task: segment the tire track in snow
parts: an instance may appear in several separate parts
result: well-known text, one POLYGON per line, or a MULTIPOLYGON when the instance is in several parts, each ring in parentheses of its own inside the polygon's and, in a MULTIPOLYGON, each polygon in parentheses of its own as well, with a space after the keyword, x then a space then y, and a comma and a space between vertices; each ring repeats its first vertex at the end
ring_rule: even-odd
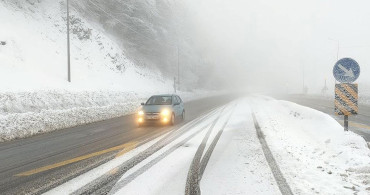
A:
POLYGON ((203 158, 202 159, 200 167, 201 167, 200 172, 200 181, 202 177, 209 160, 212 154, 214 149, 218 142, 218 141, 222 134, 230 119, 234 111, 237 104, 235 104, 232 109, 232 110, 227 119, 224 123, 222 127, 217 134, 209 147, 206 152, 203 158))
POLYGON ((291 189, 283 175, 268 145, 265 139, 265 136, 262 131, 259 125, 255 115, 253 111, 252 110, 252 115, 254 123, 258 138, 262 147, 263 152, 270 168, 272 172, 276 182, 279 188, 281 193, 284 195, 293 195, 291 189))
POLYGON ((166 145, 170 143, 182 135, 195 126, 199 123, 203 122, 209 116, 215 113, 220 108, 215 108, 206 114, 188 123, 181 127, 176 131, 172 131, 167 135, 161 139, 152 146, 141 152, 139 154, 115 168, 114 173, 108 173, 96 179, 73 193, 71 194, 108 194, 109 192, 120 178, 125 173, 130 169, 138 164, 153 154, 161 149, 166 145))
POLYGON ((224 107, 220 112, 217 118, 213 121, 201 143, 198 148, 196 152, 190 167, 187 178, 185 192, 186 195, 193 194, 200 194, 199 181, 199 177, 200 163, 202 155, 209 137, 213 129, 220 117, 224 109, 224 107))
POLYGON ((222 127, 217 134, 210 145, 202 159, 202 157, 203 153, 206 146, 206 144, 211 133, 215 125, 218 121, 225 108, 225 106, 221 111, 219 115, 214 121, 202 141, 195 155, 189 170, 186 183, 185 192, 186 195, 197 195, 201 194, 200 188, 199 184, 205 169, 207 165, 211 155, 220 137, 230 118, 232 113, 233 113, 234 107, 233 108, 230 114, 225 122, 222 127))
POLYGON ((138 170, 128 176, 123 180, 117 183, 114 187, 109 193, 110 194, 114 194, 139 176, 146 171, 163 159, 173 152, 178 148, 183 145, 191 139, 197 135, 205 129, 209 124, 207 124, 200 129, 184 139, 180 142, 173 146, 163 153, 145 165, 138 170))

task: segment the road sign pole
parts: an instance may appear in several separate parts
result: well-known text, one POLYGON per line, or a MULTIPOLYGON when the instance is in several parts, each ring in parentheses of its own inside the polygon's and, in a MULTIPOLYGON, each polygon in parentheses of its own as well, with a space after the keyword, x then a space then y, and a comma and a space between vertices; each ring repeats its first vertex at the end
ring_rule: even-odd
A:
POLYGON ((344 115, 344 131, 348 131, 348 115, 344 115))
POLYGON ((68 82, 71 82, 71 73, 70 56, 70 28, 69 24, 70 26, 69 11, 69 0, 67 0, 67 70, 68 78, 68 82))
MULTIPOLYGON (((341 84, 335 84, 335 102, 334 100, 335 108, 335 113, 338 115, 344 115, 344 131, 348 131, 348 121, 349 115, 354 115, 358 114, 358 84, 352 84, 359 77, 360 73, 360 67, 358 63, 354 60, 350 58, 344 58, 337 61, 333 68, 333 72, 334 78, 341 84)), ((339 43, 338 45, 338 54, 339 52, 339 43)))

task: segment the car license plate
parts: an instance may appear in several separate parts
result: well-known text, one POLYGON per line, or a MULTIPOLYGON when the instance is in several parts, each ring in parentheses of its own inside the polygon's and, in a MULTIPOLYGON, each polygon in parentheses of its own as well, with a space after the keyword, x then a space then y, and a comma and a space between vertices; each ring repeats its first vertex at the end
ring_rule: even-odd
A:
POLYGON ((147 119, 158 119, 158 116, 147 116, 147 119))

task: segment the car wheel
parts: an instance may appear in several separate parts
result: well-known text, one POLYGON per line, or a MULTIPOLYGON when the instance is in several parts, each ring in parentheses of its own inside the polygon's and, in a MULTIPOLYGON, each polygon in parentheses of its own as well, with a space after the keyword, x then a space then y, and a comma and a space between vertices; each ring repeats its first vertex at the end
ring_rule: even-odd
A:
POLYGON ((175 124, 175 117, 174 113, 172 113, 171 120, 170 124, 173 125, 175 124))
POLYGON ((185 120, 185 110, 183 110, 182 115, 182 120, 185 120))

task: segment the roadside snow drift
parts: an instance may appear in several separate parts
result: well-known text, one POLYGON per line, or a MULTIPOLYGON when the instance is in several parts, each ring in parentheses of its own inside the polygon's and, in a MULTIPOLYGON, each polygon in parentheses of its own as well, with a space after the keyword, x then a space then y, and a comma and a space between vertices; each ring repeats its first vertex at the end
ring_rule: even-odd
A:
MULTIPOLYGON (((0 142, 14 139, 27 137, 38 134, 89 123, 121 116, 134 113, 140 107, 140 103, 146 101, 154 92, 142 93, 111 91, 80 91, 52 90, 47 91, 25 92, 16 92, 0 93, 0 142)), ((192 92, 183 92, 177 93, 182 97, 184 101, 189 101, 208 96, 217 95, 216 91, 212 93, 205 91, 194 91, 192 92)))
POLYGON ((70 127, 80 124, 84 124, 120 116, 133 112, 137 108, 140 103, 140 99, 135 93, 113 92, 109 91, 93 92, 79 92, 57 91, 40 91, 36 92, 8 93, 0 93, 0 141, 4 141, 13 139, 26 137, 40 133, 43 133, 58 129, 70 127))
POLYGON ((336 121, 328 115, 312 109, 289 102, 276 100, 264 97, 258 97, 250 100, 259 123, 269 145, 274 155, 280 166, 280 168, 295 194, 370 194, 370 152, 364 139, 358 135, 351 132, 344 132, 343 127, 336 121))

